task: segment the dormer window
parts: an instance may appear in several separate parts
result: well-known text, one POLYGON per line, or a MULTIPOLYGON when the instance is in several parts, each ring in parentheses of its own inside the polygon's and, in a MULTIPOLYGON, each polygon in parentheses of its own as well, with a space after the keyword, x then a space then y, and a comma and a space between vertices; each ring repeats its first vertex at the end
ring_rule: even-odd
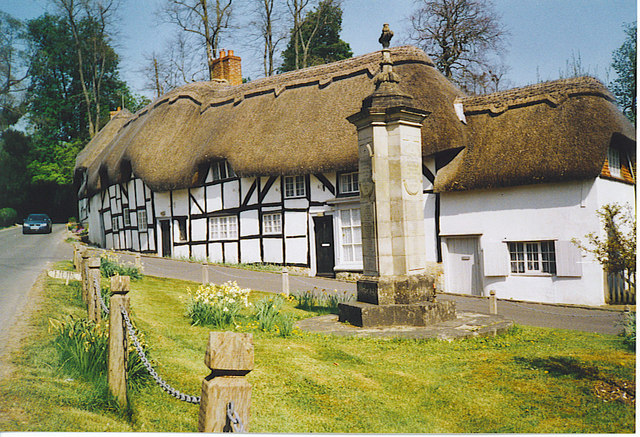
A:
POLYGON ((608 150, 607 158, 608 162, 609 174, 613 177, 621 178, 621 161, 620 150, 610 147, 608 150))
POLYGON ((223 180, 225 179, 232 178, 236 176, 233 170, 227 161, 217 161, 212 163, 211 168, 213 181, 223 180))

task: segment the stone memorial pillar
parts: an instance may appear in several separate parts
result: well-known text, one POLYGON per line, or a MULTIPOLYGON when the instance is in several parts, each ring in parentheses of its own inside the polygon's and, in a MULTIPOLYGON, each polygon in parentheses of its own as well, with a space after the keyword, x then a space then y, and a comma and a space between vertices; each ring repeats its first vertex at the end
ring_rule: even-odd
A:
POLYGON ((358 134, 359 176, 363 262, 363 278, 357 282, 357 303, 341 304, 339 320, 358 326, 386 326, 401 325, 422 326, 456 317, 454 302, 435 302, 434 277, 425 274, 426 264, 426 253, 424 229, 421 126, 429 112, 413 107, 413 98, 399 90, 399 76, 393 70, 388 44, 392 34, 386 24, 379 42, 383 43, 381 70, 374 79, 376 91, 363 100, 361 111, 347 118, 356 127, 358 134))

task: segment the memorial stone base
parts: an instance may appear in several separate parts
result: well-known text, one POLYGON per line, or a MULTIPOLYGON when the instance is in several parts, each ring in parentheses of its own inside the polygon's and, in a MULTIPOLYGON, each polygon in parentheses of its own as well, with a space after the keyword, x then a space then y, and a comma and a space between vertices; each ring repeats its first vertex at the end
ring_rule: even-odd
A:
POLYGON ((436 301, 435 296, 434 277, 427 275, 412 275, 405 276, 365 277, 357 282, 357 302, 339 304, 339 322, 346 322, 359 327, 406 326, 426 326, 450 320, 456 319, 455 301, 436 301))

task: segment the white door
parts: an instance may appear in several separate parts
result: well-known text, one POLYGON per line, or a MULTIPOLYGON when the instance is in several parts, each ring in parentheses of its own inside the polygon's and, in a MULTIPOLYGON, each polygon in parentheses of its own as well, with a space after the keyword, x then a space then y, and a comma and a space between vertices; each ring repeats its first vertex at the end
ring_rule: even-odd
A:
POLYGON ((447 270, 449 274, 447 281, 449 285, 449 291, 454 293, 478 295, 482 295, 479 264, 478 241, 478 237, 457 237, 446 239, 448 254, 448 260, 449 265, 447 270))

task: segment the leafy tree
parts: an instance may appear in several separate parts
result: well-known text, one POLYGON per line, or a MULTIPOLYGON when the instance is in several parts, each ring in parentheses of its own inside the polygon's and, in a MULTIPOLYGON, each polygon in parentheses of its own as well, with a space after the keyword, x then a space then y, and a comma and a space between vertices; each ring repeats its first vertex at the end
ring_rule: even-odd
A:
POLYGON ((624 113, 635 125, 636 123, 637 104, 636 100, 637 96, 637 73, 636 69, 637 43, 636 35, 637 31, 637 23, 635 22, 626 26, 625 32, 627 37, 622 45, 613 52, 613 59, 612 66, 618 76, 611 85, 611 89, 616 97, 621 108, 624 113))
POLYGON ((585 236, 587 245, 576 239, 571 241, 585 251, 594 255, 596 259, 608 273, 623 273, 630 286, 636 271, 636 221, 631 206, 624 207, 616 202, 604 206, 596 211, 603 228, 603 237, 595 233, 590 233, 585 236))
POLYGON ((28 189, 31 181, 27 168, 30 155, 30 149, 31 145, 30 138, 23 133, 12 129, 7 129, 0 136, 0 208, 6 206, 10 206, 20 211, 27 199, 28 189))
POLYGON ((417 0, 418 8, 409 18, 412 28, 409 40, 424 49, 434 61, 438 69, 449 79, 468 89, 473 85, 476 79, 487 80, 495 85, 499 82, 496 72, 504 68, 499 61, 491 60, 490 55, 498 55, 504 51, 505 39, 508 33, 505 27, 500 23, 500 19, 489 0, 417 0))
POLYGON ((322 0, 314 10, 309 12, 299 26, 292 29, 290 41, 283 54, 283 63, 280 69, 281 73, 315 65, 319 65, 348 58, 353 55, 349 44, 339 38, 342 27, 342 10, 340 5, 333 0, 322 0))

